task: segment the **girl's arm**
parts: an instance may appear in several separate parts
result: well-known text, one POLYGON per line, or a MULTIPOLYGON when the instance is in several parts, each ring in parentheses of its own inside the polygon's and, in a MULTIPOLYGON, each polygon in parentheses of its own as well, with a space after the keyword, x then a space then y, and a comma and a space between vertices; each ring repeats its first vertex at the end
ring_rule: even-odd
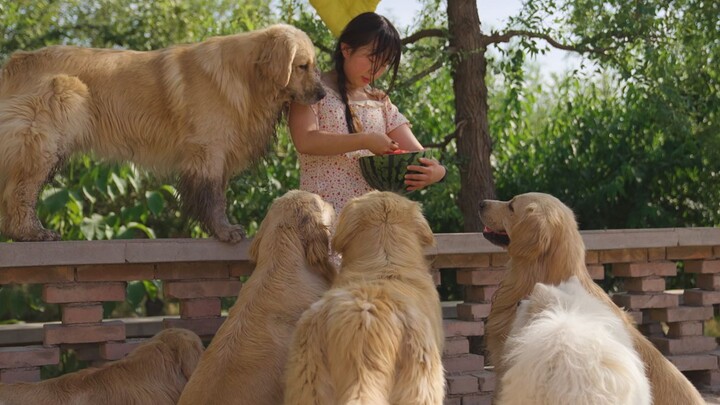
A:
MULTIPOLYGON (((406 174, 404 183, 408 186, 407 190, 411 191, 420 189, 444 179, 447 169, 434 159, 420 158, 419 160, 422 166, 410 165, 406 170, 418 172, 414 174, 406 174)), ((388 135, 399 143, 400 149, 404 149, 410 151, 419 151, 424 149, 416 138, 407 124, 402 124, 391 131, 388 135)))
POLYGON ((390 132, 388 136, 394 140, 399 144, 399 148, 409 151, 420 151, 424 149, 423 147, 416 138, 407 124, 402 124, 397 127, 390 132))
POLYGON ((385 134, 377 133, 336 134, 318 130, 316 115, 310 106, 296 103, 291 103, 289 111, 288 123, 293 142, 298 152, 313 155, 335 155, 358 150, 367 149, 377 155, 389 153, 398 148, 397 143, 385 134))

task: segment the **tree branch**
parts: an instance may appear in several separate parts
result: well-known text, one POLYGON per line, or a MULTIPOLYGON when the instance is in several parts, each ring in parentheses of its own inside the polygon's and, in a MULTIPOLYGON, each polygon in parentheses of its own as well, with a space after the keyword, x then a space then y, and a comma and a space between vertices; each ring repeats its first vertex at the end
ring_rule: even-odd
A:
POLYGON ((441 142, 430 144, 425 145, 425 148, 430 148, 443 149, 454 139, 458 138, 460 132, 462 128, 466 125, 466 121, 464 120, 458 123, 454 131, 444 136, 443 140, 441 142))
POLYGON ((543 39, 555 48, 570 51, 581 52, 604 52, 604 50, 599 48, 588 48, 577 45, 562 44, 547 34, 530 31, 520 30, 511 30, 504 33, 495 33, 483 36, 481 41, 484 46, 492 44, 504 43, 508 42, 513 38, 517 36, 521 36, 529 38, 534 38, 543 39))
POLYGON ((330 55, 332 55, 334 51, 331 49, 319 43, 315 43, 315 46, 320 49, 320 50, 329 54, 330 55))
POLYGON ((440 29, 425 29, 417 32, 401 40, 402 45, 405 45, 416 42, 421 39, 431 37, 435 37, 446 38, 447 36, 444 30, 440 29))
POLYGON ((416 82, 435 71, 442 67, 444 64, 443 60, 437 60, 436 62, 427 68, 411 77, 401 83, 398 87, 406 87, 416 82))

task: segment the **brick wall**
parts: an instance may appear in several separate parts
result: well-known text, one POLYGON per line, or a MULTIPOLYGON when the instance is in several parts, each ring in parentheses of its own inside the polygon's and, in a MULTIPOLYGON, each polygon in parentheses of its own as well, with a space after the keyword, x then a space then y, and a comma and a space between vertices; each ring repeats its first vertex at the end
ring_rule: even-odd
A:
MULTIPOLYGON (((253 267, 247 256, 248 241, 231 246, 211 240, 168 240, 12 243, 0 244, 0 284, 42 284, 44 302, 61 305, 61 315, 57 321, 41 325, 0 325, 0 382, 39 380, 39 367, 58 363, 61 351, 73 348, 83 360, 99 362, 121 358, 143 340, 164 327, 185 327, 209 340, 222 322, 220 299, 242 294, 240 276, 251 275, 253 267), (102 302, 125 300, 127 281, 161 279, 164 296, 179 302, 179 316, 138 319, 103 319, 102 302)), ((704 321, 711 319, 720 300, 720 229, 710 228, 592 231, 582 232, 587 248, 586 262, 594 279, 603 280, 607 267, 620 291, 613 294, 613 300, 632 314, 642 332, 681 370, 699 385, 720 385, 716 339, 704 336, 704 321), (667 291, 666 280, 678 274, 678 262, 684 272, 696 274, 697 288, 682 291, 667 291)), ((447 404, 489 404, 495 381, 491 369, 486 369, 483 340, 485 322, 490 310, 490 301, 502 276, 507 257, 503 251, 484 240, 480 234, 437 234, 438 246, 427 251, 439 282, 439 272, 455 272, 457 281, 464 291, 464 302, 444 306, 446 342, 444 357, 448 387, 447 404)))

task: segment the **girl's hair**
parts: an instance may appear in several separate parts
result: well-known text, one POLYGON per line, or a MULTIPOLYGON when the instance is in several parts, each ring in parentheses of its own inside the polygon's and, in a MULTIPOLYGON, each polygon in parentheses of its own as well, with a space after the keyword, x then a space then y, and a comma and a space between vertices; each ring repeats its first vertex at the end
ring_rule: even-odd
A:
POLYGON ((344 70, 344 59, 341 44, 346 44, 353 51, 361 47, 371 44, 372 48, 370 55, 374 57, 373 71, 387 64, 392 72, 389 88, 392 89, 400 63, 401 55, 401 41, 398 31, 387 18, 373 12, 366 12, 355 17, 346 26, 338 39, 333 57, 337 78, 338 89, 345 107, 345 116, 349 133, 354 133, 358 129, 353 120, 353 114, 349 106, 346 85, 346 78, 344 70))

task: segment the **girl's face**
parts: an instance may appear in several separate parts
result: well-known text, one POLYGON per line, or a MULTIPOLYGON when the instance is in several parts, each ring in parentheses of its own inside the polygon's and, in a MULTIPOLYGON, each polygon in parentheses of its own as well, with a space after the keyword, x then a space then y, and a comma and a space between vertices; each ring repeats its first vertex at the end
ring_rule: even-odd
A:
POLYGON ((383 55, 372 55, 372 44, 366 45, 353 50, 346 44, 342 42, 341 47, 344 59, 344 70, 348 84, 348 89, 352 89, 364 87, 385 73, 388 67, 387 61, 379 60, 383 55))

